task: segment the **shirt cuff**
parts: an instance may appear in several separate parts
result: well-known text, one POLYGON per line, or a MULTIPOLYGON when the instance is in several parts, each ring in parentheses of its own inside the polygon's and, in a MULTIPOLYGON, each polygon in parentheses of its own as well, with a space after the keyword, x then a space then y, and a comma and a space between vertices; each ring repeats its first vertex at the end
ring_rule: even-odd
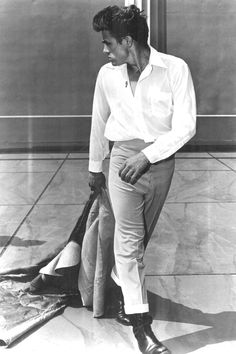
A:
POLYGON ((99 161, 89 160, 89 171, 92 172, 99 173, 97 172, 102 172, 103 168, 103 161, 99 161))
POLYGON ((147 158, 151 164, 157 162, 158 160, 155 155, 155 153, 153 153, 153 148, 152 144, 141 151, 143 152, 143 153, 147 158))

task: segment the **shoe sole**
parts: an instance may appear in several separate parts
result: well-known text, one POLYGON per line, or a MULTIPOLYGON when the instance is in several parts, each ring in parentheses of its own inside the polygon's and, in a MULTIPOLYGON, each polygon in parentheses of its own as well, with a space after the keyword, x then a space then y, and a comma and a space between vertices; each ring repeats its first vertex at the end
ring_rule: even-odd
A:
POLYGON ((123 325, 124 326, 129 327, 127 326, 132 326, 131 323, 127 323, 122 321, 117 318, 115 319, 117 323, 118 321, 118 323, 123 325))

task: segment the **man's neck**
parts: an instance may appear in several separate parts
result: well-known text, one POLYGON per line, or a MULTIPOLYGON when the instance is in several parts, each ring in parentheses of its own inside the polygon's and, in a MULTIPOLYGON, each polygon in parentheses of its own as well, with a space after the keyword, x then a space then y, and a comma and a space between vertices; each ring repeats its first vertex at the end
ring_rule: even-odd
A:
POLYGON ((147 47, 134 46, 130 52, 129 60, 128 60, 127 64, 128 70, 141 74, 147 65, 149 61, 150 53, 150 49, 151 48, 147 47))

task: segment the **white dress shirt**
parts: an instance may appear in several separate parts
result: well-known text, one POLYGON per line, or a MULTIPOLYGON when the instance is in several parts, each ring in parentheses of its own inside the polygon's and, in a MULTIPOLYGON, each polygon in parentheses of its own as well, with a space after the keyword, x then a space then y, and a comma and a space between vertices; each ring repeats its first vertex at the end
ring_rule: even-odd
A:
POLYGON ((151 163, 162 160, 173 154, 195 135, 196 127, 196 111, 195 94, 191 76, 188 66, 182 59, 158 52, 151 47, 149 62, 139 77, 134 95, 132 92, 127 71, 127 63, 120 66, 112 66, 111 62, 101 67, 96 81, 93 105, 90 140, 89 171, 94 172, 101 172, 103 161, 109 152, 109 141, 125 141, 135 139, 139 139, 152 143, 142 151, 151 163))

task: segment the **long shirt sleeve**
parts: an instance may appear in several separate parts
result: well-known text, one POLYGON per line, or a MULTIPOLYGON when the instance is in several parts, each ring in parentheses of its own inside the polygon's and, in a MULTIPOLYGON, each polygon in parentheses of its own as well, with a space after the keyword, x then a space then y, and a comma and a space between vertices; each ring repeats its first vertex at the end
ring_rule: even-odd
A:
POLYGON ((196 109, 195 94, 191 75, 187 64, 183 61, 181 61, 181 66, 169 77, 173 98, 173 110, 171 130, 168 132, 159 136, 155 141, 155 142, 143 150, 143 152, 151 163, 154 163, 170 156, 178 150, 194 136, 196 131, 196 109))
POLYGON ((109 141, 104 135, 105 128, 107 120, 109 116, 110 112, 109 106, 103 88, 101 71, 100 71, 97 78, 95 87, 93 103, 92 117, 90 137, 90 141, 89 156, 90 156, 89 163, 89 172, 102 172, 102 167, 103 161, 109 153, 109 141))

